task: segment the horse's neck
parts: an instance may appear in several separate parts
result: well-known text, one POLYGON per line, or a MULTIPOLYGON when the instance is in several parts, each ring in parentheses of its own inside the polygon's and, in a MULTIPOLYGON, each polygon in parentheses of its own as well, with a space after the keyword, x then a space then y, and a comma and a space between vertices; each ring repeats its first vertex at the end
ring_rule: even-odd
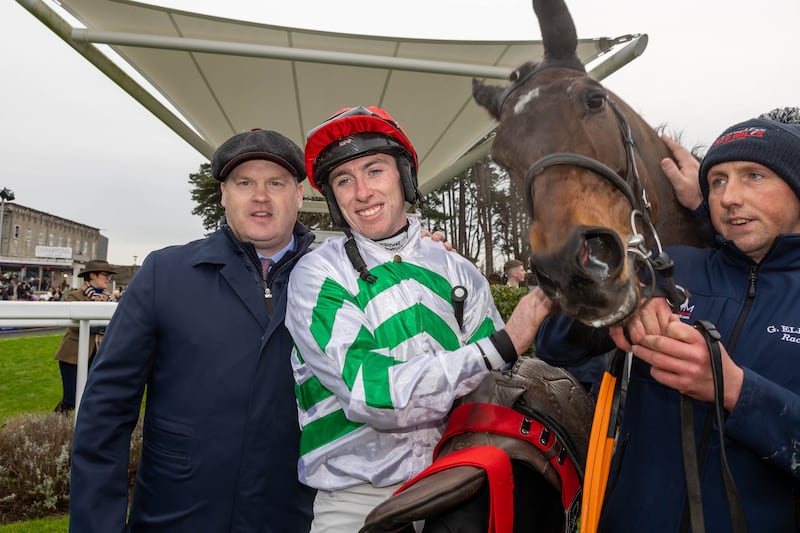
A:
POLYGON ((698 246, 705 245, 698 236, 697 226, 698 222, 690 210, 680 204, 675 194, 674 189, 661 167, 661 160, 666 157, 671 157, 669 150, 657 133, 648 126, 648 132, 647 139, 639 151, 639 155, 643 160, 646 179, 644 184, 648 200, 653 204, 651 215, 653 224, 658 233, 662 245, 683 244, 698 246))

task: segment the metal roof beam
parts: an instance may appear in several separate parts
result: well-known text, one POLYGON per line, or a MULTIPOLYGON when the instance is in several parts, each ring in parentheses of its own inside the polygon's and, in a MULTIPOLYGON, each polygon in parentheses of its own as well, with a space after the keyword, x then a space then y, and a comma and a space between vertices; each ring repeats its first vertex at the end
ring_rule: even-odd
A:
POLYGON ((607 77, 629 63, 633 60, 642 55, 648 44, 648 38, 647 34, 637 34, 616 52, 604 61, 599 63, 591 69, 588 73, 592 78, 599 81, 607 77))
POLYGON ((131 33, 102 31, 79 28, 74 28, 71 33, 71 38, 76 42, 128 46, 181 51, 242 56, 338 65, 342 65, 410 71, 507 80, 512 69, 505 67, 496 67, 484 65, 351 53, 232 42, 131 33))

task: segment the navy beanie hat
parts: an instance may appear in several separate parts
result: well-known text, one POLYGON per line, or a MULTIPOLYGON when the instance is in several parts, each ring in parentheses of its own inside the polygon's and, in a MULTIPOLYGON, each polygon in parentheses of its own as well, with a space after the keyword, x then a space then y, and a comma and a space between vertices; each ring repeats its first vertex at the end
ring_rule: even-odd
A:
POLYGON ((714 165, 731 161, 746 161, 758 163, 770 169, 785 181, 800 199, 800 123, 782 123, 763 116, 731 126, 717 138, 706 153, 700 165, 699 180, 703 198, 707 203, 709 193, 708 172, 714 165))
POLYGON ((303 151, 296 143, 278 132, 267 130, 255 129, 250 131, 237 134, 224 142, 215 152, 211 161, 211 171, 214 178, 220 181, 224 181, 236 166, 246 161, 256 159, 263 159, 279 164, 291 173, 299 182, 306 178, 306 174, 303 151))

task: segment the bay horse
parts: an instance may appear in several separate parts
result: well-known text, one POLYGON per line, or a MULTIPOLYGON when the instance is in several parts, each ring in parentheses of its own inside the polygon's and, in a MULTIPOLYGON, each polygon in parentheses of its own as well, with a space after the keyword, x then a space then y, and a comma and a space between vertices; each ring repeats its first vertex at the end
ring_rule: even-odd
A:
POLYGON ((531 218, 529 237, 532 251, 531 266, 542 289, 569 316, 596 328, 623 322, 637 307, 641 293, 633 262, 646 256, 648 250, 671 244, 703 245, 690 211, 680 205, 659 161, 671 154, 659 135, 621 99, 589 76, 576 54, 578 35, 564 0, 532 0, 541 29, 545 56, 539 63, 527 62, 512 73, 508 87, 493 86, 473 79, 473 97, 498 123, 490 156, 516 180, 523 180, 526 202, 531 218))

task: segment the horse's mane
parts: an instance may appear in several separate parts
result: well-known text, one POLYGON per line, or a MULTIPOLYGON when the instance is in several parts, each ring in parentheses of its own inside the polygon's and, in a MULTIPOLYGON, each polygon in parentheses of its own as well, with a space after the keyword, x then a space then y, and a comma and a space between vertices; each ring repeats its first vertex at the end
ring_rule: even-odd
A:
MULTIPOLYGON (((683 131, 679 130, 671 130, 667 133, 667 124, 661 124, 655 128, 655 129, 659 136, 665 133, 679 144, 683 145, 682 138, 683 140, 683 131)), ((703 144, 696 144, 689 150, 698 162, 701 161, 707 149, 707 146, 703 144)))
MULTIPOLYGON (((784 124, 800 124, 800 107, 777 107, 754 118, 769 120, 784 124)), ((702 144, 696 144, 689 150, 698 161, 702 160, 709 146, 702 144)), ((683 131, 670 130, 667 134, 679 144, 683 144, 682 139, 683 131)), ((661 124, 655 129, 659 136, 666 132, 667 128, 667 124, 661 124)))

